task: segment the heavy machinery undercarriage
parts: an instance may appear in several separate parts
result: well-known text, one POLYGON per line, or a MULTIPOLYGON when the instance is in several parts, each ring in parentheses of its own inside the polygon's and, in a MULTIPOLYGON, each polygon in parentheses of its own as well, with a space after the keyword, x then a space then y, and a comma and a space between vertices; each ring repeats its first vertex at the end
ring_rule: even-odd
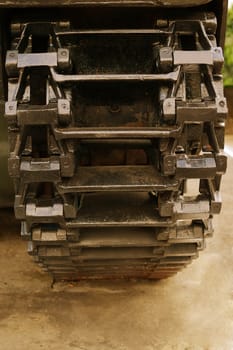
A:
POLYGON ((223 92, 222 74, 223 56, 221 45, 223 41, 225 2, 209 1, 189 2, 189 7, 182 6, 182 1, 158 2, 141 1, 132 7, 132 2, 108 1, 78 1, 72 4, 48 1, 48 7, 56 3, 59 7, 31 9, 27 2, 24 10, 15 2, 9 2, 7 13, 7 35, 2 27, 3 48, 2 61, 3 70, 2 89, 5 93, 5 116, 8 123, 9 145, 9 174, 13 179, 16 196, 14 205, 16 217, 22 221, 22 237, 28 241, 29 252, 38 264, 50 272, 55 279, 149 278, 153 279, 171 276, 192 261, 205 246, 205 238, 212 234, 212 217, 221 211, 220 183, 226 169, 226 158, 224 154, 224 132, 227 107, 223 92), (216 11, 222 6, 221 15, 216 11))

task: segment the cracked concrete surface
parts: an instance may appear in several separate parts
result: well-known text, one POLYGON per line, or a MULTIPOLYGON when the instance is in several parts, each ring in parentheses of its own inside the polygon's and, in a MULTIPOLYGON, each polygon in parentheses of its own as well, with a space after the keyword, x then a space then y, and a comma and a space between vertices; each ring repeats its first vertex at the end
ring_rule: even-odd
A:
MULTIPOLYGON (((207 240, 207 247, 193 263, 182 272, 169 279, 157 282, 138 281, 120 282, 60 283, 51 288, 51 280, 46 273, 41 272, 26 253, 26 244, 19 238, 19 224, 14 221, 13 212, 8 210, 0 210, 1 233, 0 238, 0 349, 5 350, 37 349, 102 350, 233 350, 233 344, 233 210, 232 198, 233 188, 233 158, 229 157, 228 171, 223 180, 223 207, 222 214, 214 219, 215 233, 213 238, 207 240)), ((229 136, 227 140, 228 152, 233 155, 233 137, 229 136)))

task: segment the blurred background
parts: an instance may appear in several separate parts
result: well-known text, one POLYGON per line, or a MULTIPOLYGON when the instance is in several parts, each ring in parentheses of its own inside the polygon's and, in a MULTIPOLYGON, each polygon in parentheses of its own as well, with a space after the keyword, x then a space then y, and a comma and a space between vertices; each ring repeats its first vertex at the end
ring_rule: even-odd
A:
POLYGON ((231 86, 233 86, 233 0, 229 0, 228 7, 228 13, 227 30, 226 34, 225 55, 225 69, 224 73, 225 79, 225 85, 226 87, 231 86))
POLYGON ((228 100, 229 116, 227 122, 227 128, 226 133, 229 134, 233 134, 233 0, 228 0, 228 11, 227 30, 226 34, 225 53, 225 60, 224 77, 225 93, 228 100))

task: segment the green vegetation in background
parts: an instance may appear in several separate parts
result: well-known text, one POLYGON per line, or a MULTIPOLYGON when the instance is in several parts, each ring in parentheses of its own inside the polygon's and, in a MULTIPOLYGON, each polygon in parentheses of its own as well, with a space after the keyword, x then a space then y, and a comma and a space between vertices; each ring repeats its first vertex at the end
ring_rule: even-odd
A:
POLYGON ((226 34, 225 53, 225 58, 224 77, 224 85, 227 86, 233 86, 233 5, 229 8, 228 12, 227 27, 226 34))

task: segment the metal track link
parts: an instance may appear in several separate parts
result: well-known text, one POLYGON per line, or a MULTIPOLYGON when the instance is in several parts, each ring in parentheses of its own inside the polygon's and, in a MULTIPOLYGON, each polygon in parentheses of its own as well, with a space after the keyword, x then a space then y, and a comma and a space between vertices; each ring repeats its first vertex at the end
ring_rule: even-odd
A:
POLYGON ((223 151, 225 118, 227 113, 226 101, 224 97, 221 71, 223 64, 223 55, 215 40, 216 20, 212 14, 202 14, 194 11, 187 16, 184 9, 179 18, 170 11, 168 19, 155 18, 153 26, 146 29, 134 19, 129 23, 126 17, 123 22, 130 28, 102 28, 102 20, 91 29, 78 28, 73 16, 58 22, 48 22, 42 16, 41 20, 13 23, 11 48, 6 53, 5 67, 8 78, 8 100, 5 106, 5 115, 8 121, 10 146, 9 163, 9 172, 13 179, 16 193, 15 206, 16 217, 22 221, 22 237, 29 241, 28 250, 38 264, 56 279, 163 278, 173 275, 189 264, 205 246, 205 237, 212 233, 211 221, 213 214, 219 213, 221 208, 220 185, 222 176, 226 169, 226 158, 223 151))
MULTIPOLYGON (((52 230, 37 228, 32 230, 32 241, 29 242, 29 253, 34 256, 35 261, 46 271, 50 273, 55 280, 66 279, 86 279, 133 278, 163 278, 168 277, 176 273, 189 264, 192 260, 198 256, 198 252, 204 248, 204 234, 202 225, 195 225, 184 228, 160 229, 143 228, 119 229, 108 230, 105 226, 101 229, 88 229, 68 231, 62 229, 52 230)), ((25 229, 24 225, 21 229, 25 229)))

